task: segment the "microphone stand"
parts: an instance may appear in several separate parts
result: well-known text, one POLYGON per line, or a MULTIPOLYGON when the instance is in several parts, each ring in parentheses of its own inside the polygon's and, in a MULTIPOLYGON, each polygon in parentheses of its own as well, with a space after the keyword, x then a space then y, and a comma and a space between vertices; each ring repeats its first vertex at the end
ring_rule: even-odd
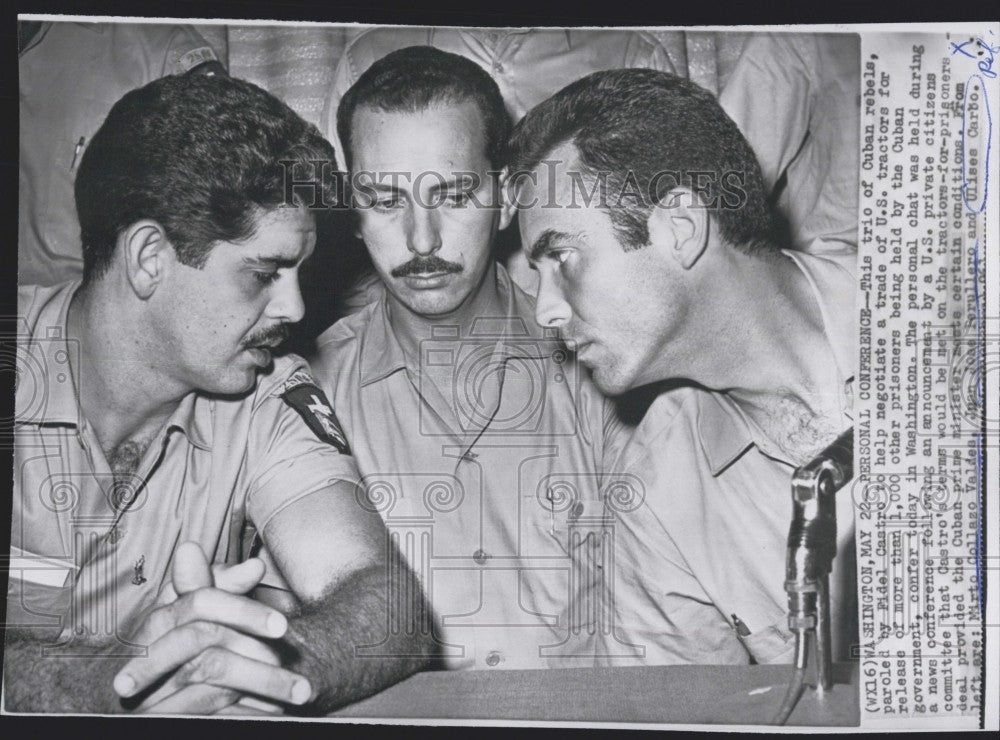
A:
POLYGON ((813 635, 816 645, 818 682, 821 692, 832 687, 829 577, 836 552, 836 492, 853 477, 853 426, 812 460, 795 471, 792 481, 793 514, 787 542, 785 591, 788 595, 789 613, 788 624, 795 637, 795 659, 792 680, 774 724, 784 725, 803 692, 808 656, 808 638, 813 635))

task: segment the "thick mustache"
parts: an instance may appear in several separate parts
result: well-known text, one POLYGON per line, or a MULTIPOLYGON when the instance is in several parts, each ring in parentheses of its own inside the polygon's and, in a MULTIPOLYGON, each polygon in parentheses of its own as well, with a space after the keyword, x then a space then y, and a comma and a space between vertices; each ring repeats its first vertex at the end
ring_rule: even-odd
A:
POLYGON ((420 274, 445 273, 460 273, 463 269, 462 265, 447 261, 435 255, 427 257, 416 256, 408 262, 392 270, 391 275, 397 278, 420 274))
POLYGON ((246 339, 243 343, 245 347, 257 347, 265 345, 277 346, 288 337, 289 331, 287 324, 280 324, 263 330, 246 339))

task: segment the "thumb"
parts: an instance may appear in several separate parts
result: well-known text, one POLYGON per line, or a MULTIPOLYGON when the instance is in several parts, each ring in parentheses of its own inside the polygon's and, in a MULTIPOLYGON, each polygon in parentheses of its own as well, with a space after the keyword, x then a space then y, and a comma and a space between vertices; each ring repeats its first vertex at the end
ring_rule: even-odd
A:
POLYGON ((220 589, 233 594, 244 594, 256 586, 261 580, 265 572, 264 562, 258 558, 251 558, 243 562, 232 566, 222 565, 212 565, 215 586, 220 589))
POLYGON ((172 583, 177 594, 181 595, 201 588, 213 586, 213 576, 207 559, 201 548, 197 543, 189 541, 181 544, 175 552, 172 570, 172 583))

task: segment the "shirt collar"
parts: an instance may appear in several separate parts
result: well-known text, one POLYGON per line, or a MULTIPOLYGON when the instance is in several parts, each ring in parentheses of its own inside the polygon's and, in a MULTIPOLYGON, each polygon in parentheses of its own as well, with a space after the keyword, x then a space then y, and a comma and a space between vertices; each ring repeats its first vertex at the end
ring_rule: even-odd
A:
MULTIPOLYGON (((363 387, 378 381, 406 367, 405 355, 390 323, 388 293, 383 287, 376 302, 372 307, 372 316, 365 329, 361 340, 360 359, 361 385, 363 387)), ((524 337, 531 332, 530 326, 526 328, 523 319, 517 314, 514 298, 515 286, 504 267, 498 263, 495 265, 497 286, 505 306, 504 317, 478 319, 472 327, 462 327, 463 336, 467 332, 480 335, 524 337)))
POLYGON ((706 392, 698 394, 697 427, 700 443, 712 475, 716 476, 726 468, 753 444, 754 440, 748 423, 739 409, 729 398, 721 394, 706 392))
MULTIPOLYGON (((59 424, 83 427, 84 421, 69 363, 73 362, 79 368, 80 356, 77 342, 67 341, 67 319, 71 300, 81 283, 77 280, 65 285, 43 307, 34 322, 34 330, 29 341, 21 343, 18 350, 19 378, 16 393, 16 406, 19 422, 41 424, 59 424)), ((165 426, 167 430, 177 428, 183 431, 192 444, 206 450, 211 448, 212 434, 212 400, 193 392, 183 398, 165 426)))
POLYGON ((178 429, 183 432, 191 444, 203 450, 210 450, 213 442, 213 427, 212 422, 215 401, 196 392, 192 392, 183 398, 165 426, 166 430, 178 429))
POLYGON ((79 368, 78 342, 67 342, 67 319, 70 302, 81 282, 74 281, 64 286, 41 308, 32 327, 21 326, 25 339, 18 341, 18 378, 15 398, 16 420, 20 423, 80 425, 82 419, 70 367, 71 357, 79 368))

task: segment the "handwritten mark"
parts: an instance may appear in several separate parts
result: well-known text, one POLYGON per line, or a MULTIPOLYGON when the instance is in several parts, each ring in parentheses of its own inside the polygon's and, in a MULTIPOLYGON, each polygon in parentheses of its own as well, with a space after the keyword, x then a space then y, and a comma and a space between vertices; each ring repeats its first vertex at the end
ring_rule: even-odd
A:
MULTIPOLYGON (((995 79, 997 74, 993 67, 996 53, 1000 53, 1000 46, 995 47, 982 37, 977 37, 961 43, 950 42, 952 56, 957 54, 975 61, 980 74, 972 74, 967 81, 963 106, 962 147, 962 188, 963 200, 967 209, 973 213, 982 213, 986 207, 988 192, 990 161, 992 141, 992 118, 987 88, 983 77, 995 79), (977 139, 980 131, 978 93, 981 89, 982 105, 986 121, 985 154, 980 162, 976 156, 977 150, 968 148, 966 138, 977 139), (974 173, 980 163, 983 175, 982 199, 975 205, 969 203, 969 172, 971 164, 974 173)), ((989 36, 993 37, 993 32, 989 30, 989 36)))
MULTIPOLYGON (((988 43, 980 36, 960 44, 951 41, 952 55, 959 53, 966 57, 977 61, 979 71, 992 79, 997 76, 992 67, 996 53, 1000 53, 1000 46, 994 47, 988 43), (973 44, 980 50, 975 52, 965 48, 973 44)), ((988 35, 994 36, 991 30, 988 35)))

